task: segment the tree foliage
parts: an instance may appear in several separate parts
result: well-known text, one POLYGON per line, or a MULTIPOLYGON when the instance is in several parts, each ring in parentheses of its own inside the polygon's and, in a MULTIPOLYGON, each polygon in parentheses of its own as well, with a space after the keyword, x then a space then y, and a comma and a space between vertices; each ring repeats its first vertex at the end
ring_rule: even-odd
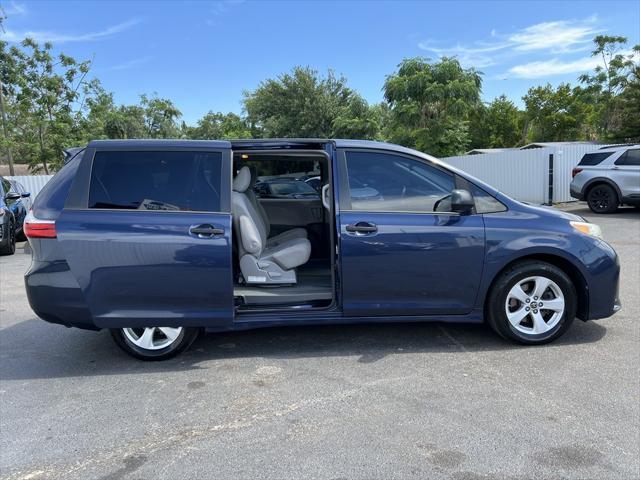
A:
POLYGON ((398 67, 398 71, 387 77, 384 86, 384 95, 391 108, 392 115, 391 140, 425 151, 429 151, 436 155, 454 155, 463 152, 471 142, 469 130, 469 116, 480 105, 481 75, 473 69, 463 69, 456 58, 444 58, 436 63, 431 63, 426 59, 418 57, 403 60, 398 67))
POLYGON ((196 127, 189 127, 185 126, 183 130, 186 137, 194 139, 232 139, 251 138, 251 131, 245 119, 234 113, 229 113, 225 114, 220 112, 209 112, 202 118, 198 122, 196 127))
POLYGON ((291 73, 286 73, 276 78, 263 81, 256 90, 244 93, 244 107, 254 136, 283 138, 288 137, 312 138, 337 137, 375 138, 378 130, 376 111, 371 109, 365 100, 347 86, 345 77, 337 77, 331 70, 323 77, 315 70, 304 67, 295 67, 291 73))
POLYGON ((568 84, 562 84, 555 88, 548 84, 544 86, 531 88, 523 98, 525 105, 530 128, 529 139, 533 141, 562 141, 567 139, 580 140, 590 139, 588 133, 585 129, 585 120, 589 114, 589 105, 583 99, 583 91, 578 87, 573 88, 568 84))
POLYGON ((65 148, 85 144, 92 139, 172 138, 221 139, 260 137, 320 137, 388 140, 440 156, 460 154, 471 148, 511 147, 534 141, 597 140, 611 142, 640 142, 640 46, 635 46, 632 54, 626 49, 626 37, 600 35, 595 37, 592 55, 600 61, 593 72, 580 76, 578 85, 533 86, 523 98, 524 110, 503 94, 488 103, 481 102, 482 74, 474 69, 464 69, 455 57, 431 61, 421 57, 404 59, 383 84, 384 102, 372 105, 346 84, 346 79, 329 71, 324 74, 307 67, 295 67, 289 72, 261 82, 255 90, 244 92, 242 115, 211 110, 192 126, 184 122, 180 111, 170 99, 144 93, 135 104, 119 104, 91 73, 91 61, 76 59, 56 51, 51 43, 40 44, 30 39, 13 46, 0 40, 0 105, 2 109, 2 134, 0 146, 5 157, 28 163, 33 171, 52 172, 60 166, 65 148))
POLYGON ((485 105, 481 105, 471 116, 470 121, 470 125, 472 140, 472 147, 479 148, 498 148, 513 147, 522 142, 524 125, 524 117, 523 112, 519 110, 515 104, 504 95, 502 95, 485 105))

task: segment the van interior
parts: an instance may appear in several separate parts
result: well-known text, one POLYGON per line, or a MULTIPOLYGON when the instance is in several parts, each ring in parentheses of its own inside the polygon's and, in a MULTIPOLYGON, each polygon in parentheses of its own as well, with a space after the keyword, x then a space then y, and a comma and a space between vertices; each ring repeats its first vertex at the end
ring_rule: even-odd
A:
POLYGON ((238 311, 327 308, 334 302, 334 281, 332 256, 334 251, 334 218, 329 193, 329 185, 331 177, 329 156, 323 151, 249 151, 234 151, 232 195, 234 299, 238 311))

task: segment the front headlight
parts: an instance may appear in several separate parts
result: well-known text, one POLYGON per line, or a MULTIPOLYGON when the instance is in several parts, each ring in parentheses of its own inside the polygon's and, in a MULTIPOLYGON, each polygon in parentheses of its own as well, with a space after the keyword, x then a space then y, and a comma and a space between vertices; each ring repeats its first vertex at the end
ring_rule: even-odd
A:
POLYGON ((593 236, 597 238, 603 239, 602 230, 598 225, 586 222, 571 221, 570 223, 573 228, 578 231, 585 234, 593 236))

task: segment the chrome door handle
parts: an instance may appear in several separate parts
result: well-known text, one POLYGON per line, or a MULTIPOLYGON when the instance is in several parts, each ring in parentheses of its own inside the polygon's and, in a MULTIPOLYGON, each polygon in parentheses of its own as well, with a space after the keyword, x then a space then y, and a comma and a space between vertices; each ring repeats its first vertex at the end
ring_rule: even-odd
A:
POLYGON ((210 238, 215 236, 219 236, 224 234, 224 229, 208 224, 199 225, 190 227, 189 232, 190 234, 198 236, 200 238, 210 238))
POLYGON ((347 232, 354 233, 358 234, 358 233, 362 234, 373 233, 377 232, 378 230, 377 226, 368 222, 358 222, 355 224, 351 224, 346 226, 345 228, 347 232))

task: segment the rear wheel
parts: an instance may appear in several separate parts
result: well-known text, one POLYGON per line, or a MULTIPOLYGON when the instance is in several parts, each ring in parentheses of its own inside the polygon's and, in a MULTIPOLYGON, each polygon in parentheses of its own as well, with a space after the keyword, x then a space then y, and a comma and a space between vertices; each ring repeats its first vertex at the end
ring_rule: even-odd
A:
POLYGON ((616 211, 619 204, 619 200, 616 192, 614 188, 607 184, 598 184, 591 188, 588 193, 586 198, 590 209, 595 213, 600 213, 604 214, 608 213, 612 213, 616 211))
POLYGON ((9 223, 7 227, 7 238, 5 239, 6 243, 0 248, 0 255, 12 255, 15 253, 16 245, 16 236, 15 227, 13 223, 9 223))
POLYGON ((170 327, 148 327, 146 328, 132 328, 112 329, 111 332, 113 338, 117 345, 128 354, 136 358, 144 360, 164 360, 175 356, 188 348, 198 336, 199 332, 199 328, 192 328, 180 327, 176 328, 170 327))
POLYGON ((543 262, 528 261, 516 265, 503 272, 496 281, 488 299, 487 308, 487 319, 492 328, 503 337, 523 344, 541 344, 550 342, 564 334, 574 320, 577 306, 575 289, 569 277, 561 270, 553 265, 543 262))

